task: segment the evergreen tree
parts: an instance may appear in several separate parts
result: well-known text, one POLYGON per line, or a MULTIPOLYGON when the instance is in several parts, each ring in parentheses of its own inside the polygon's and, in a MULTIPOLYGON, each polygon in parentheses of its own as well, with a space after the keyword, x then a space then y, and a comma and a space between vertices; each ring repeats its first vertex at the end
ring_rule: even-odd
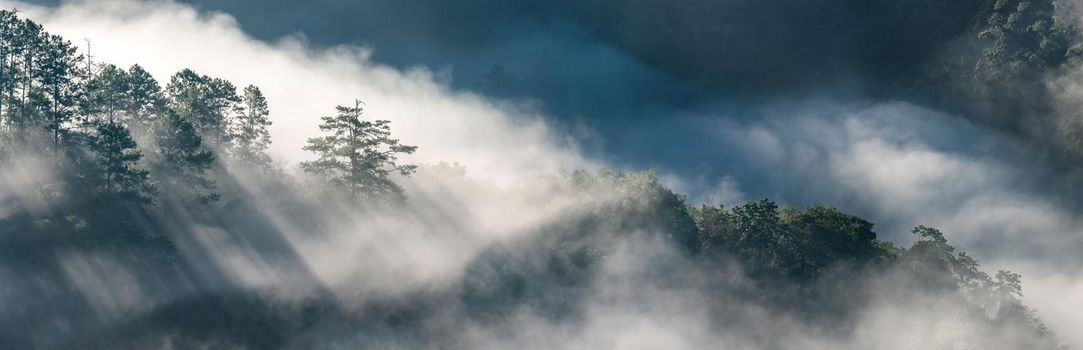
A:
POLYGON ((129 127, 141 132, 149 129, 157 119, 161 117, 166 107, 166 101, 162 90, 156 79, 139 65, 131 65, 128 71, 128 91, 125 109, 130 116, 129 127))
POLYGON ((204 146, 202 137, 198 133, 193 125, 178 114, 168 110, 159 121, 154 134, 157 143, 155 164, 154 169, 157 176, 163 181, 170 185, 171 189, 191 188, 201 193, 196 194, 202 202, 216 201, 220 196, 212 191, 215 187, 214 181, 208 178, 207 172, 211 169, 215 161, 215 155, 204 146))
POLYGON ((130 129, 133 133, 142 134, 150 128, 153 122, 161 115, 166 104, 160 87, 155 79, 139 65, 134 65, 127 71, 111 64, 101 65, 97 71, 85 84, 86 97, 84 109, 87 114, 99 120, 120 122, 130 129))
POLYGON ((82 74, 79 64, 82 60, 82 55, 76 54, 76 48, 59 36, 43 33, 43 46, 38 77, 44 96, 42 108, 47 119, 46 128, 51 135, 54 154, 59 154, 61 139, 67 131, 77 114, 82 94, 81 84, 82 74))
POLYGON ((87 114, 101 121, 120 122, 128 125, 128 116, 125 112, 125 108, 128 104, 128 96, 130 88, 128 72, 111 64, 106 64, 99 67, 97 72, 85 83, 86 97, 84 109, 87 114))
POLYGON ((243 98, 244 112, 237 117, 237 129, 234 136, 234 148, 233 156, 240 161, 252 164, 265 165, 271 161, 266 153, 270 143, 270 135, 267 129, 272 123, 268 118, 269 110, 267 102, 259 88, 252 84, 245 88, 243 98))
POLYGON ((388 120, 369 121, 361 119, 362 112, 361 101, 357 100, 354 107, 336 106, 337 115, 321 117, 322 123, 319 127, 327 136, 311 138, 303 149, 316 153, 319 159, 302 163, 302 168, 307 172, 328 176, 333 184, 345 187, 354 196, 377 197, 391 196, 402 198, 402 189, 389 178, 393 173, 408 175, 415 171, 416 165, 396 163, 399 154, 412 154, 417 147, 399 144, 399 140, 391 138, 388 120))
POLYGON ((141 168, 138 164, 143 154, 136 148, 136 144, 127 128, 118 122, 109 121, 96 124, 96 134, 91 139, 90 147, 96 156, 95 179, 97 190, 102 196, 103 202, 108 204, 131 203, 147 204, 151 202, 153 197, 156 193, 156 187, 151 183, 148 171, 141 168))
POLYGON ((82 71, 78 65, 82 58, 70 43, 62 38, 45 32, 40 25, 28 20, 20 20, 13 11, 2 11, 0 15, 0 121, 6 130, 13 133, 23 142, 40 140, 43 131, 49 141, 49 148, 55 157, 59 157, 61 140, 76 115, 82 92, 81 85, 82 71))
POLYGON ((41 61, 41 45, 42 29, 40 25, 28 20, 20 20, 16 17, 11 24, 10 32, 5 35, 9 41, 6 45, 10 51, 8 66, 8 76, 6 105, 8 110, 7 121, 10 131, 24 141, 36 135, 45 125, 44 111, 40 108, 43 98, 40 88, 36 88, 36 75, 39 75, 37 63, 41 61))
POLYGON ((0 131, 7 126, 11 108, 11 101, 15 84, 15 80, 18 75, 17 68, 14 62, 18 52, 14 50, 16 46, 16 39, 15 30, 19 23, 18 19, 14 11, 0 10, 0 131))
POLYGON ((198 133, 209 145, 219 150, 226 149, 230 140, 229 126, 231 117, 240 112, 240 99, 233 84, 225 80, 200 75, 189 69, 184 69, 174 75, 166 89, 170 107, 193 125, 198 133))

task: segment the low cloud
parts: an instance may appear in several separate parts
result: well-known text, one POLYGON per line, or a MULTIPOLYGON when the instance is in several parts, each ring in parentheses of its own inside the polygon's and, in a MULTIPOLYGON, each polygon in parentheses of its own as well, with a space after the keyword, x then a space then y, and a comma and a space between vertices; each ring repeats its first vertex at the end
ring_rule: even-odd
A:
POLYGON ((308 137, 318 135, 319 118, 333 113, 336 105, 352 104, 356 98, 366 101, 365 112, 367 117, 391 120, 397 136, 405 143, 419 146, 419 152, 410 160, 423 163, 454 162, 466 165, 472 172, 505 179, 518 175, 564 166, 582 167, 590 164, 577 154, 574 141, 552 132, 539 114, 528 106, 493 101, 470 93, 453 91, 441 83, 435 72, 422 68, 399 70, 371 62, 369 49, 346 46, 309 50, 301 39, 290 37, 271 43, 255 40, 244 34, 234 19, 226 14, 201 12, 189 6, 163 1, 124 1, 84 1, 68 3, 56 8, 37 7, 8 2, 0 4, 4 8, 18 7, 28 17, 45 25, 50 31, 69 38, 85 38, 90 41, 90 54, 95 62, 107 62, 123 66, 139 63, 164 84, 172 74, 184 68, 229 80, 240 86, 254 84, 261 87, 271 104, 273 152, 293 162, 309 158, 301 149, 308 137))
MULTIPOLYGON (((578 140, 555 130, 539 109, 529 104, 496 100, 449 88, 437 73, 426 68, 398 69, 372 62, 372 49, 344 46, 321 49, 309 48, 301 38, 289 37, 270 43, 252 39, 227 14, 203 12, 174 2, 100 1, 72 2, 53 9, 0 0, 0 8, 15 8, 66 38, 88 38, 93 61, 143 65, 162 82, 182 68, 262 88, 271 105, 273 152, 292 164, 310 157, 300 149, 307 138, 318 134, 318 117, 332 113, 334 106, 364 99, 367 116, 390 120, 396 137, 420 149, 409 161, 432 165, 404 183, 416 211, 355 213, 347 207, 312 199, 311 193, 275 193, 254 182, 245 187, 262 201, 256 214, 271 218, 272 234, 244 237, 218 228, 190 227, 177 247, 189 258, 207 262, 205 275, 222 274, 241 287, 265 291, 281 298, 298 300, 327 292, 346 305, 359 307, 369 300, 429 290, 453 284, 488 247, 529 235, 583 208, 583 202, 611 200, 613 193, 554 193, 540 177, 562 168, 596 168, 623 162, 602 162, 580 154, 578 140), (326 224, 323 234, 306 232, 290 220, 292 207, 275 201, 292 199, 321 209, 314 221, 326 224), (449 180, 439 161, 463 164, 466 175, 449 180)), ((812 99, 780 102, 745 115, 683 114, 666 121, 643 121, 629 126, 673 134, 654 137, 682 137, 699 142, 702 149, 688 151, 723 166, 698 174, 658 167, 666 182, 689 194, 693 202, 733 203, 768 196, 794 206, 823 202, 875 221, 882 237, 906 244, 908 228, 921 224, 942 228, 953 242, 994 267, 1022 266, 1027 300, 1069 344, 1083 344, 1083 339, 1072 333, 1081 316, 1063 310, 1083 310, 1083 279, 1077 252, 1083 245, 1083 223, 1032 187, 1036 178, 1021 167, 1031 165, 1008 138, 940 112, 903 102, 865 104, 812 99)), ((655 348, 751 347, 772 334, 718 334, 710 328, 711 314, 694 306, 709 289, 674 290, 653 283, 639 273, 673 253, 648 240, 634 241, 612 252, 583 307, 586 319, 569 327, 525 312, 503 330, 466 324, 461 340, 478 348, 500 348, 565 338, 562 347, 655 348)), ((905 325, 918 331, 897 343, 899 347, 967 346, 969 329, 922 328, 929 316, 885 302, 870 308, 853 336, 823 337, 820 330, 749 307, 739 309, 756 326, 785 333, 773 344, 785 348, 867 347, 905 325)), ((158 302, 114 256, 62 256, 62 273, 102 316, 139 312, 158 302)), ((3 185, 20 184, 33 177, 5 168, 3 185)), ((1065 95, 1079 89, 1063 81, 1065 95)), ((0 298, 25 296, 0 290, 0 298)), ((19 279, 0 269, 0 279, 19 279)), ((948 324, 968 324, 957 320, 934 320, 948 324)), ((192 221, 178 214, 180 225, 192 221)))

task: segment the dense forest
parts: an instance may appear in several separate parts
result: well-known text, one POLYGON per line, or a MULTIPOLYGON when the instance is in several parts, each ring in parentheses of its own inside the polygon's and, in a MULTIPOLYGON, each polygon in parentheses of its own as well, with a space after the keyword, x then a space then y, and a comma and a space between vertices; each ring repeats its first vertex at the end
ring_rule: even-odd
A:
MULTIPOLYGON (((305 148, 313 157, 294 168, 270 156, 270 111, 279 101, 268 101, 257 85, 244 86, 186 69, 160 82, 139 65, 120 67, 86 58, 74 44, 12 11, 2 10, 0 22, 0 260, 0 348, 503 348, 608 322, 620 328, 620 315, 598 321, 594 315, 620 312, 649 313, 667 303, 694 303, 675 307, 702 315, 700 325, 679 325, 732 339, 733 348, 785 348, 880 347, 883 343, 1000 348, 1061 348, 1057 339, 1022 301, 1023 277, 1009 271, 985 272, 974 257, 953 247, 938 229, 918 225, 908 247, 880 240, 872 223, 825 205, 786 209, 767 199, 729 206, 693 203, 663 185, 655 173, 576 169, 545 175, 503 193, 467 176, 460 165, 407 163, 416 147, 395 138, 391 122, 368 117, 360 100, 331 107, 305 148), (477 252, 436 264, 461 265, 461 271, 424 270, 440 277, 418 280, 409 276, 413 265, 377 272, 391 256, 457 249, 477 252), (523 224, 492 227, 464 219, 473 215, 463 202, 463 191, 480 192, 496 214, 513 216, 523 224), (325 262, 310 250, 326 247, 334 260, 334 246, 351 241, 353 232, 365 232, 359 256, 325 262), (529 210, 499 211, 509 197, 529 210), (914 340, 891 337, 923 326, 914 340), (479 240, 470 231, 485 231, 487 239, 479 240), (330 264, 335 272, 316 271, 330 264)), ((914 77, 934 82, 936 98, 974 110, 1004 111, 1002 96, 1034 92, 1045 73, 1079 56, 1080 46, 1069 25, 1057 20, 1051 2, 1000 0, 985 10, 969 54, 951 66, 926 67, 914 77)), ((596 343, 558 343, 553 347, 589 347, 596 343)))

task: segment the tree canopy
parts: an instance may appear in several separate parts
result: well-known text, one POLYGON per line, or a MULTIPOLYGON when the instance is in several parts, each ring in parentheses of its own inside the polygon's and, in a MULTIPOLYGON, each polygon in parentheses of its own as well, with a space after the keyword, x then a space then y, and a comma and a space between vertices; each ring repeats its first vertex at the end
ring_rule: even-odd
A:
POLYGON ((415 171, 417 165, 397 163, 399 154, 412 154, 417 147, 400 144, 399 140, 391 137, 390 120, 368 120, 362 119, 363 110, 361 100, 356 100, 353 107, 336 106, 337 115, 321 117, 320 129, 328 135, 309 139, 304 149, 316 153, 318 159, 300 164, 304 170, 311 173, 327 176, 334 183, 341 186, 355 196, 402 198, 402 189, 391 180, 391 174, 408 175, 415 171))

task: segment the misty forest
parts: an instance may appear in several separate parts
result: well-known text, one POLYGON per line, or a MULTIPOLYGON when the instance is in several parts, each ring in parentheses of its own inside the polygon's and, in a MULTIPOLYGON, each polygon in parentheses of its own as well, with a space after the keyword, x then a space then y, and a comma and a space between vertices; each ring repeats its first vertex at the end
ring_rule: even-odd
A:
MULTIPOLYGON (((1049 266, 1078 267, 1080 230, 1072 231, 1083 179, 1083 104, 1076 104, 1083 48, 1076 4, 1063 0, 821 1, 793 4, 689 1, 586 2, 558 10, 543 5, 493 9, 499 13, 547 12, 541 26, 592 23, 553 33, 610 42, 635 60, 605 59, 605 67, 643 64, 667 73, 679 86, 650 98, 670 106, 714 96, 760 104, 833 80, 828 91, 862 91, 862 100, 912 102, 899 113, 938 110, 930 131, 878 132, 897 117, 844 119, 839 129, 876 139, 845 150, 864 163, 828 157, 775 165, 777 152, 818 152, 786 140, 791 131, 821 125, 795 117, 761 127, 748 120, 697 124, 682 130, 735 129, 715 135, 734 143, 673 146, 668 139, 698 140, 699 131, 680 134, 667 124, 639 124, 667 108, 661 103, 627 114, 645 97, 598 94, 589 67, 566 86, 558 64, 543 69, 544 85, 506 53, 499 63, 447 74, 393 63, 396 54, 438 55, 415 47, 381 53, 381 38, 370 40, 374 53, 353 51, 313 27, 308 36, 271 43, 251 13, 213 5, 160 1, 8 3, 0 11, 0 349, 357 349, 597 348, 602 349, 1062 349, 1077 343, 1082 302, 1051 290, 1029 300, 1029 274, 1012 267, 1037 249, 1008 239, 1050 242, 1049 266), (1061 241, 1038 235, 959 233, 975 228, 940 215, 940 206, 1030 203, 1048 197, 1048 220, 1069 228, 1061 241), (986 202, 957 200, 944 188, 916 194, 927 178, 892 182, 910 170, 929 176, 969 175, 947 184, 980 192, 985 185, 1030 192, 1025 197, 997 196, 986 202), (126 48, 109 40, 132 35, 133 47, 171 45, 197 48, 183 54, 126 48), (895 137, 943 137, 941 145, 891 149, 895 137), (984 161, 1041 175, 1014 182, 984 161), (766 28, 754 22, 763 15, 788 19, 797 29, 766 28), (628 117, 617 126, 589 119, 605 109, 628 117), (255 73, 233 76, 228 68, 200 63, 209 56, 255 73), (154 31, 191 33, 193 39, 149 39, 154 31), (844 33, 844 41, 815 43, 823 32, 844 33), (724 163, 750 171, 704 170, 709 163, 724 163), (378 81, 375 85, 328 85, 352 79, 378 81), (818 165, 831 168, 824 176, 802 173, 818 165), (902 166, 876 165, 887 159, 906 159, 902 166), (886 155, 858 157, 871 149, 886 149, 886 155), (572 116, 547 123, 544 115, 572 116), (1022 258, 997 259, 1001 250, 1022 258), (610 142, 592 149, 590 138, 610 142)), ((1010 231, 1035 222, 1013 207, 988 214, 974 209, 958 215, 1010 231)), ((848 140, 827 132, 807 137, 830 147, 848 140)), ((764 113, 803 115, 805 107, 791 105, 764 113)), ((443 26, 427 11, 415 26, 443 26)), ((483 34, 463 29, 447 36, 466 40, 483 34)), ((738 114, 754 109, 702 103, 738 114)), ((657 77, 614 84, 651 85, 657 77)))

